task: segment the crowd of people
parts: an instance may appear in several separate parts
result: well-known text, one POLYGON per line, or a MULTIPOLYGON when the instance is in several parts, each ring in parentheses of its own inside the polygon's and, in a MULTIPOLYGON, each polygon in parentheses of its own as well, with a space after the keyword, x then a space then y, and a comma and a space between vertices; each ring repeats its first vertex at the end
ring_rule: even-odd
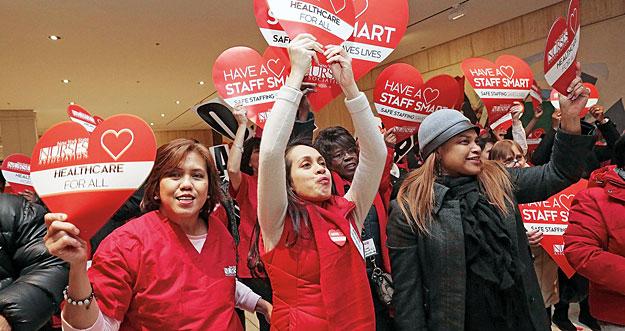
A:
POLYGON ((589 95, 578 74, 552 116, 552 124, 535 150, 528 153, 527 135, 544 112, 536 108, 528 127, 521 124, 522 104, 515 105, 511 130, 483 130, 457 110, 443 109, 432 113, 419 125, 418 144, 400 166, 402 176, 391 176, 397 139, 393 129, 379 129, 366 95, 356 85, 350 57, 341 46, 323 46, 310 34, 300 34, 288 46, 292 70, 278 94, 261 136, 246 139, 248 120, 242 107, 232 109, 238 125, 227 163, 228 183, 224 188, 207 147, 191 139, 176 139, 158 148, 154 168, 143 185, 89 243, 79 237, 80 230, 61 210, 50 213, 32 191, 23 196, 0 194, 0 331, 7 330, 184 330, 244 330, 245 320, 240 311, 256 312, 261 330, 550 330, 551 321, 564 331, 577 329, 568 318, 569 302, 580 301, 580 321, 593 330, 625 330, 625 222, 625 140, 598 104, 589 111, 593 121, 579 120, 589 95), (571 205, 564 253, 578 274, 569 280, 540 245, 544 234, 524 228, 518 205, 545 200, 583 178, 589 178, 589 188, 579 193, 571 205), (305 96, 316 88, 302 81, 319 54, 325 57, 344 94, 344 101, 355 130, 353 134, 343 127, 328 127, 313 135, 314 119, 305 96))

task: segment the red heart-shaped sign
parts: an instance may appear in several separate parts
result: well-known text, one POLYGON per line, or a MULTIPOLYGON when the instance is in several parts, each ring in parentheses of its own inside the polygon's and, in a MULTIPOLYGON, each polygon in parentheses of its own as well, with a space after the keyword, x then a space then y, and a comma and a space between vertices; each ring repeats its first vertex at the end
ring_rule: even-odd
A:
POLYGON ((81 230, 80 237, 86 240, 90 239, 100 228, 146 179, 152 169, 156 153, 156 140, 150 127, 139 117, 124 114, 110 117, 97 126, 91 134, 80 125, 72 122, 63 122, 52 127, 39 139, 33 151, 31 166, 31 179, 37 193, 51 211, 67 213, 69 220, 81 230))
POLYGON ((78 105, 74 104, 68 107, 67 110, 68 115, 71 120, 81 125, 89 132, 93 132, 98 124, 95 118, 85 109, 78 105))
POLYGON ((553 23, 548 36, 544 56, 544 66, 545 78, 548 84, 561 93, 566 93, 567 88, 576 76, 576 68, 575 64, 579 47, 580 33, 579 0, 571 0, 569 4, 567 19, 560 17, 553 23))
MULTIPOLYGON (((590 83, 583 83, 584 86, 590 90, 589 98, 584 109, 580 113, 580 118, 584 118, 592 106, 596 105, 600 96, 596 86, 590 83)), ((555 109, 560 109, 559 98, 559 92, 553 89, 550 95, 550 101, 552 105, 553 105, 555 109)))
POLYGON ((336 229, 330 229, 328 232, 330 238, 332 242, 333 242, 339 246, 344 246, 346 242, 346 236, 340 230, 336 229))
POLYGON ((377 78, 374 91, 374 101, 377 112, 387 130, 394 127, 398 142, 406 139, 416 133, 420 124, 426 116, 437 110, 445 108, 453 108, 458 99, 458 84, 453 77, 446 75, 436 76, 424 83, 418 70, 410 65, 403 63, 397 63, 386 68, 377 78))
POLYGON ((537 128, 529 134, 528 133, 527 140, 528 149, 527 153, 529 154, 533 152, 538 146, 542 140, 542 137, 545 132, 545 130, 541 128, 537 128))
POLYGON ((226 103, 233 107, 240 105, 244 106, 247 111, 247 115, 254 123, 262 128, 268 117, 270 109, 273 105, 277 92, 284 84, 289 72, 289 66, 279 54, 277 49, 269 46, 261 57, 254 49, 240 46, 228 49, 219 56, 215 62, 212 73, 214 85, 218 93, 226 103))
POLYGON ((11 193, 18 194, 23 192, 26 190, 34 191, 30 177, 30 157, 23 154, 12 154, 7 156, 2 163, 1 168, 2 174, 11 187, 11 193))
POLYGON ((453 78, 456 80, 458 87, 458 99, 455 104, 454 109, 461 111, 462 111, 462 108, 465 101, 464 96, 465 98, 464 89, 465 81, 465 77, 463 76, 457 76, 453 78))
POLYGON ((543 232, 544 236, 540 244, 570 278, 575 272, 566 259, 562 251, 563 245, 563 239, 562 235, 565 231, 568 225, 569 209, 574 196, 580 191, 587 188, 588 180, 581 180, 544 201, 525 204, 520 204, 519 207, 524 224, 527 230, 537 230, 543 232))
MULTIPOLYGON (((352 58, 352 67, 356 81, 361 78, 390 55, 400 42, 407 28, 408 16, 408 5, 406 0, 353 0, 356 18, 353 32, 349 39, 342 44, 346 51, 352 58)), ((330 70, 324 58, 320 56, 321 63, 314 64, 305 80, 307 82, 317 83, 317 92, 307 95, 313 111, 318 111, 342 93, 341 88, 333 78, 330 70)), ((290 39, 269 7, 266 0, 254 0, 256 21, 262 34, 269 45, 284 48, 288 46, 290 39)), ((288 61, 288 56, 284 51, 285 60, 288 61)))
POLYGON ((309 33, 316 37, 317 41, 324 45, 339 45, 350 37, 353 31, 355 19, 354 9, 352 0, 266 0, 275 18, 279 20, 281 26, 291 39, 302 33, 309 33))
POLYGON ((517 57, 509 55, 502 55, 493 63, 485 59, 479 58, 470 58, 463 61, 461 66, 464 73, 469 82, 486 107, 488 114, 489 122, 492 129, 502 129, 510 126, 512 119, 510 115, 510 111, 515 101, 522 102, 530 92, 533 80, 533 74, 530 68, 525 61, 517 57))

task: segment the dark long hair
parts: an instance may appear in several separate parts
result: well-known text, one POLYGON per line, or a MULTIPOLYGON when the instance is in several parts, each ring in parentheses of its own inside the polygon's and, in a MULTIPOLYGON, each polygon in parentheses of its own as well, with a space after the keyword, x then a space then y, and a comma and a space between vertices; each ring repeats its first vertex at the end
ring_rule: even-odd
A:
MULTIPOLYGON (((287 195, 287 212, 291 220, 293 229, 294 235, 286 238, 286 247, 292 247, 297 241, 300 236, 306 235, 310 235, 310 218, 306 206, 306 202, 299 197, 294 191, 292 187, 291 169, 292 164, 286 156, 296 146, 312 146, 303 139, 297 138, 290 141, 285 150, 286 187, 287 195)), ((248 267, 252 272, 253 276, 257 277, 265 272, 264 265, 260 259, 259 244, 260 227, 257 219, 252 235, 251 249, 248 254, 247 263, 248 267)))
POLYGON ((253 176, 254 174, 253 170, 249 163, 254 150, 259 150, 260 146, 261 138, 254 137, 245 141, 243 145, 243 151, 241 159, 240 170, 244 173, 248 175, 253 176))

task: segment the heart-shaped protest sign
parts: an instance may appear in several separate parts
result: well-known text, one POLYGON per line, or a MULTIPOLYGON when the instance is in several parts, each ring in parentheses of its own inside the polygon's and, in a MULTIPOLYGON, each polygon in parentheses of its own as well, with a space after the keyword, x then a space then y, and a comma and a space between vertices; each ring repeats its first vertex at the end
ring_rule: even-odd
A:
POLYGON ((446 75, 436 76, 424 83, 419 71, 410 65, 403 63, 396 63, 383 70, 376 80, 374 91, 374 101, 377 113, 382 119, 384 126, 388 129, 395 128, 395 133, 399 141, 406 139, 416 133, 420 124, 426 116, 437 110, 445 108, 453 108, 458 99, 458 84, 453 77, 446 75))
POLYGON ((533 80, 533 74, 529 66, 521 59, 517 57, 509 55, 502 55, 493 63, 485 59, 479 58, 470 58, 463 61, 461 66, 464 73, 469 82, 486 107, 488 113, 488 117, 491 129, 502 129, 510 126, 512 119, 510 111, 515 101, 522 102, 530 92, 533 80))
MULTIPOLYGON (((194 110, 212 129, 231 140, 235 140, 235 136, 238 126, 238 124, 234 116, 228 107, 222 103, 222 101, 218 97, 207 102, 195 106, 194 110)), ((248 128, 246 132, 245 139, 247 139, 251 134, 248 128)))
POLYGON ((67 107, 67 112, 70 119, 71 120, 81 125, 89 132, 93 132, 98 124, 97 120, 85 109, 78 105, 74 104, 67 107))
POLYGON ((300 34, 305 33, 311 34, 317 38, 317 41, 324 45, 334 44, 339 45, 350 37, 354 28, 355 16, 353 2, 352 0, 266 0, 275 18, 277 18, 284 30, 291 39, 300 34))
POLYGON ((579 0, 570 0, 567 18, 559 17, 553 24, 548 35, 544 57, 544 66, 545 78, 548 84, 561 93, 567 93, 566 90, 576 75, 576 68, 575 64, 579 47, 580 37, 580 13, 579 0))
POLYGON ((577 183, 570 186, 564 190, 542 202, 537 202, 526 204, 520 204, 519 207, 524 224, 527 230, 537 230, 543 232, 544 236, 541 245, 567 275, 570 278, 575 272, 566 259, 563 253, 564 240, 562 236, 568 225, 569 209, 574 196, 580 191, 586 188, 588 184, 588 180, 582 180, 577 183))
MULTIPOLYGON (((390 55, 400 42, 407 28, 408 16, 408 5, 406 0, 354 0, 355 20, 353 33, 342 45, 352 58, 352 67, 356 81, 361 78, 390 55)), ((320 56, 320 63, 313 66, 304 81, 318 84, 315 92, 307 96, 313 110, 318 111, 342 93, 341 88, 334 79, 324 57, 320 56)), ((270 46, 285 48, 289 45, 290 39, 269 7, 266 0, 254 0, 256 21, 263 36, 270 46)), ((288 61, 288 55, 283 51, 284 58, 288 61)))
POLYGON ((527 153, 530 154, 536 149, 542 140, 542 137, 545 132, 546 131, 542 128, 538 128, 529 133, 526 140, 527 141, 528 149, 527 153))
MULTIPOLYGON (((600 96, 596 86, 590 83, 583 83, 584 86, 590 90, 589 97, 585 107, 580 114, 580 118, 585 117, 591 107, 597 104, 600 96)), ((560 109, 559 98, 559 92, 553 88, 550 95, 550 101, 555 109, 560 109)))
POLYGON ((51 211, 67 213, 69 220, 81 230, 80 237, 86 240, 90 239, 98 230, 133 193, 142 184, 149 174, 153 166, 156 153, 156 140, 150 127, 139 117, 124 114, 110 117, 98 125, 93 132, 89 133, 80 125, 72 122, 63 122, 52 127, 39 139, 33 151, 31 166, 31 180, 37 193, 51 211))
POLYGON ((30 177, 30 157, 23 154, 12 154, 7 156, 2 163, 1 168, 2 174, 11 187, 11 193, 18 194, 23 192, 26 190, 34 191, 30 177))
POLYGON ((212 70, 213 81, 218 93, 231 108, 240 105, 245 107, 249 119, 262 128, 268 117, 270 109, 273 105, 277 92, 284 84, 289 72, 289 66, 273 47, 268 47, 262 56, 252 48, 240 46, 231 48, 223 52, 216 60, 212 70))

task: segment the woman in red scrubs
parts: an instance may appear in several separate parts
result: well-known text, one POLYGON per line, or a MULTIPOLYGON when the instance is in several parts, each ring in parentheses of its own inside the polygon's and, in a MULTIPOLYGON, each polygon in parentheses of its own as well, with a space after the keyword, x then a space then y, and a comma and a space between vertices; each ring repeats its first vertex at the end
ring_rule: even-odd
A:
POLYGON ((288 49, 291 62, 291 73, 278 93, 270 116, 265 125, 260 147, 258 189, 258 217, 262 238, 260 252, 273 288, 273 310, 271 328, 277 330, 375 330, 375 319, 371 295, 365 270, 364 251, 360 236, 365 218, 376 195, 382 174, 386 153, 384 141, 375 121, 366 97, 358 88, 354 80, 350 58, 341 46, 321 46, 312 35, 302 34, 293 39, 288 49), (350 189, 344 196, 332 196, 331 191, 332 178, 323 158, 315 148, 301 144, 287 145, 302 94, 300 89, 303 78, 309 72, 313 58, 317 59, 318 52, 326 57, 334 78, 339 83, 346 97, 345 102, 360 140, 360 161, 350 189))
POLYGON ((212 159, 206 147, 190 139, 177 139, 158 149, 154 167, 146 183, 146 190, 141 205, 147 213, 117 229, 102 242, 98 249, 88 272, 86 265, 88 256, 87 243, 78 237, 79 230, 67 220, 65 214, 46 214, 48 233, 45 239, 48 250, 70 264, 69 284, 65 291, 66 301, 62 314, 64 329, 115 330, 241 330, 242 326, 235 312, 235 291, 236 259, 234 243, 224 223, 211 214, 220 198, 217 178, 212 159))

